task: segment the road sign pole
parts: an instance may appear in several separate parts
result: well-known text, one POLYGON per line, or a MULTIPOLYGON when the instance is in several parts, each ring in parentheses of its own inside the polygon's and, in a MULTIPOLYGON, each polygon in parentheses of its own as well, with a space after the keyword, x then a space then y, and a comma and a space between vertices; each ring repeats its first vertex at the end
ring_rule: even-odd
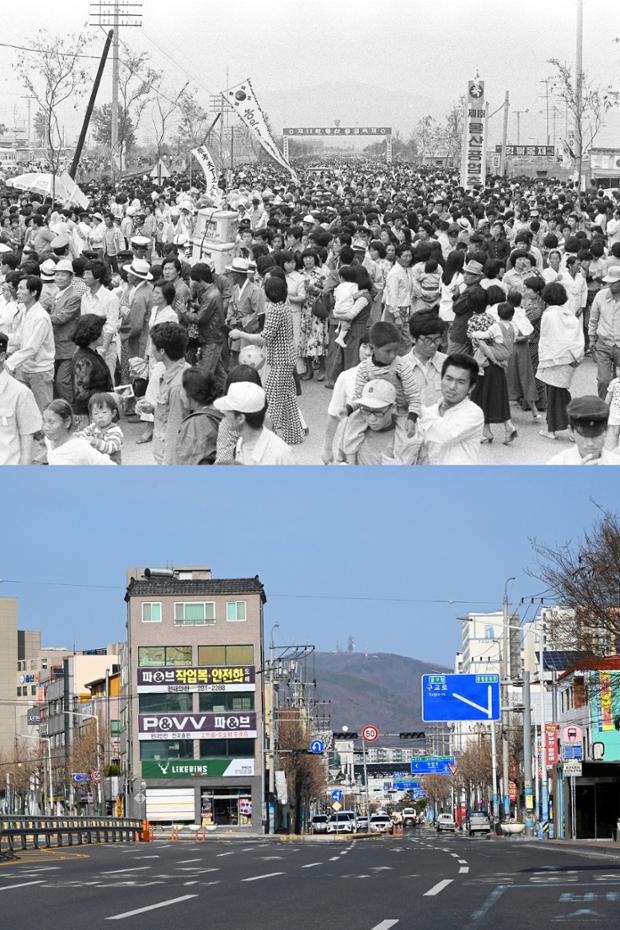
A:
POLYGON ((366 747, 365 749, 366 740, 362 738, 363 762, 364 782, 365 788, 366 810, 366 815, 368 819, 367 828, 367 832, 370 832, 370 821, 369 798, 369 792, 368 779, 366 755, 366 747))
POLYGON ((493 818, 498 820, 498 784, 497 761, 496 734, 495 721, 490 722, 491 743, 492 765, 492 802, 493 818))
POLYGON ((526 833, 531 836, 534 825, 531 808, 527 808, 528 802, 532 795, 532 747, 530 670, 523 670, 523 699, 524 707, 523 730, 523 756, 524 778, 524 791, 526 808, 525 813, 525 819, 526 833))

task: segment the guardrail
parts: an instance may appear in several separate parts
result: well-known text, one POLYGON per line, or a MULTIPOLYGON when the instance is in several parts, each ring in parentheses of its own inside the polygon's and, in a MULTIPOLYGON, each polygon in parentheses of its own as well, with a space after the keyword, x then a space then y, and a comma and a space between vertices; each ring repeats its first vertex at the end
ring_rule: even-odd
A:
POLYGON ((0 858, 13 858, 16 850, 39 849, 42 841, 45 848, 69 846, 76 845, 99 843, 134 842, 142 838, 144 822, 136 819, 116 818, 90 818, 72 817, 68 818, 20 817, 8 817, 0 820, 0 858))

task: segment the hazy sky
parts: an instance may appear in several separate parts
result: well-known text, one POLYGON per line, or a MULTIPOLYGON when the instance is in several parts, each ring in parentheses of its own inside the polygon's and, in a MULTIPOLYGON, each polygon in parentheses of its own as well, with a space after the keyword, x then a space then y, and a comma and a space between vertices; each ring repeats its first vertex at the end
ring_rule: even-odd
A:
MULTIPOLYGON (((477 67, 485 80, 492 110, 501 104, 505 89, 510 90, 513 109, 531 109, 522 119, 521 142, 544 135, 544 88, 539 82, 550 74, 549 57, 574 62, 576 0, 522 0, 516 3, 499 3, 495 0, 426 2, 422 0, 316 0, 304 5, 276 0, 253 4, 245 0, 228 0, 222 3, 188 0, 178 5, 165 0, 144 0, 142 29, 125 30, 125 39, 153 54, 154 65, 166 68, 168 89, 179 89, 189 78, 198 85, 204 101, 225 87, 227 67, 233 84, 251 75, 257 92, 312 85, 327 81, 347 80, 374 84, 398 95, 400 89, 428 96, 428 110, 433 113, 437 99, 457 99, 477 67)), ((620 34, 620 13, 617 0, 584 0, 584 67, 599 83, 617 79, 620 71, 620 46, 611 40, 620 34)), ((79 31, 90 13, 88 0, 31 1, 25 6, 15 5, 3 19, 2 42, 23 44, 38 26, 56 33, 79 31)), ((0 50, 0 119, 13 122, 13 107, 24 120, 25 108, 14 72, 15 52, 0 50)), ((76 114, 66 112, 67 127, 78 126, 76 114)), ((104 42, 98 30, 93 48, 98 54, 104 42)), ((618 123, 613 119, 601 142, 618 123)), ((109 100, 108 81, 101 95, 109 100)), ((510 136, 515 136, 513 115, 510 136)))
POLYGON ((552 543, 576 537, 597 515, 592 499, 611 508, 618 499, 616 470, 524 468, 489 469, 329 468, 261 469, 2 469, 2 536, 0 578, 24 583, 0 583, 0 595, 20 598, 20 627, 42 630, 45 644, 92 649, 124 637, 126 572, 127 566, 210 565, 216 577, 260 576, 267 591, 266 626, 279 622, 278 643, 313 643, 321 650, 333 650, 353 635, 358 650, 392 652, 452 665, 461 632, 458 618, 470 611, 499 609, 506 577, 518 576, 510 591, 512 605, 545 587, 526 572, 534 564, 529 537, 552 543))

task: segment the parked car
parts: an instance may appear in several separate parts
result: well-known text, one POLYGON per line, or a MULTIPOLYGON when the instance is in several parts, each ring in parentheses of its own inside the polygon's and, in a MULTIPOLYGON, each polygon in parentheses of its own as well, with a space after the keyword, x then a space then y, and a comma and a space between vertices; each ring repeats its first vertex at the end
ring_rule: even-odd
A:
POLYGON ((467 830, 470 837, 476 833, 483 833, 487 834, 491 832, 491 823, 487 814, 483 812, 471 812, 467 822, 467 830))
POLYGON ((310 825, 310 832, 313 834, 326 833, 328 824, 328 816, 321 814, 319 815, 315 815, 311 818, 310 825))
POLYGON ((368 832, 368 818, 365 814, 356 818, 356 832, 360 833, 364 833, 368 832))
POLYGON ((405 808, 402 812, 402 819, 403 827, 405 828, 408 826, 415 825, 417 821, 417 815, 415 809, 411 808, 405 808))
POLYGON ((386 814, 376 814, 371 815, 370 822, 369 832, 394 834, 394 825, 392 819, 386 814))
POLYGON ((457 827, 454 816, 450 813, 440 813, 437 818, 436 823, 436 829, 438 833, 446 831, 456 832, 457 827))
POLYGON ((356 816, 354 812, 348 811, 340 811, 340 812, 330 815, 327 826, 327 833, 354 833, 356 830, 356 816))

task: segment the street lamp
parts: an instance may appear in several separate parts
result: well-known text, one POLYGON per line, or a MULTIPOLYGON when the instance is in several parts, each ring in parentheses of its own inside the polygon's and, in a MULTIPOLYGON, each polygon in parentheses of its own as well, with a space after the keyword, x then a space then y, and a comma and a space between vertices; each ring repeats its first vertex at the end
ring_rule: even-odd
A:
POLYGON ((97 783, 97 803, 99 816, 102 816, 101 782, 102 773, 101 770, 100 747, 99 736, 99 720, 97 714, 88 714, 75 711, 66 711, 65 709, 64 714, 72 716, 76 716, 88 719, 94 719, 96 727, 96 762, 99 779, 97 783))
POLYGON ((526 108, 522 110, 514 110, 517 120, 517 137, 516 144, 518 145, 520 142, 520 116, 529 112, 529 108, 526 108))

